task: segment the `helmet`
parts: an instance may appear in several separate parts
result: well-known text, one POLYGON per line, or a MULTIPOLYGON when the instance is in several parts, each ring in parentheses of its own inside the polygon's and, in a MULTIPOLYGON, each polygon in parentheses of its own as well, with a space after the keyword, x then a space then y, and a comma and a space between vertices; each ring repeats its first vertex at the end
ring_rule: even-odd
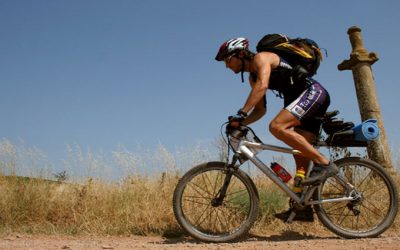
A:
POLYGON ((225 42, 221 45, 217 55, 216 54, 215 60, 220 61, 224 60, 226 57, 234 54, 241 50, 243 50, 248 49, 249 45, 249 41, 245 38, 233 38, 235 39, 231 39, 225 42))

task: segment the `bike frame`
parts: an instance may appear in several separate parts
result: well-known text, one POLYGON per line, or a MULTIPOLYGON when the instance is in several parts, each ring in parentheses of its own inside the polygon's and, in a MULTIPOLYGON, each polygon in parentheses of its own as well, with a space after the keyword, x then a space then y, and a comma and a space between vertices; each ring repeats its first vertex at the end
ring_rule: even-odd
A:
MULTIPOLYGON (((328 199, 317 201, 310 201, 311 196, 318 187, 318 186, 305 187, 305 191, 301 197, 294 193, 288 185, 284 182, 266 165, 260 160, 252 150, 265 150, 278 152, 295 155, 301 155, 300 151, 289 148, 266 144, 254 142, 250 142, 245 140, 240 140, 237 152, 236 153, 243 155, 249 160, 265 174, 280 188, 296 203, 300 205, 311 205, 332 202, 351 201, 356 199, 352 196, 340 198, 328 199)), ((355 188, 337 176, 334 177, 346 188, 351 190, 355 188)), ((311 171, 311 168, 308 169, 307 177, 311 171)))

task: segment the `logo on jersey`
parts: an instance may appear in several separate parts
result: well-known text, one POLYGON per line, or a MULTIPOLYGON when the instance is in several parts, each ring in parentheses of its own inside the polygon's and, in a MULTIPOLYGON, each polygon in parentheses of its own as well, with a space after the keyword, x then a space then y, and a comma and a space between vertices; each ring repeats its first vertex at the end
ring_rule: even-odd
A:
POLYGON ((293 113, 299 117, 302 117, 304 115, 305 111, 303 108, 298 105, 296 105, 296 107, 295 105, 293 109, 292 107, 292 113, 293 113))

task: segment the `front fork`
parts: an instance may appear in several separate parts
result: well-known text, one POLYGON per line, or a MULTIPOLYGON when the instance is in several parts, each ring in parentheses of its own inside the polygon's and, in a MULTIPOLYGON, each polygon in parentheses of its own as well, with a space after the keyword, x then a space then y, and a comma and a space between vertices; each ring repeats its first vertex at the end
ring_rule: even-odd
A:
POLYGON ((225 172, 226 173, 223 184, 219 191, 217 192, 216 196, 212 199, 211 204, 214 208, 215 207, 221 206, 226 195, 227 190, 229 186, 234 170, 235 172, 238 168, 238 166, 235 166, 236 162, 240 159, 239 158, 236 154, 233 157, 232 161, 231 163, 227 165, 225 172))

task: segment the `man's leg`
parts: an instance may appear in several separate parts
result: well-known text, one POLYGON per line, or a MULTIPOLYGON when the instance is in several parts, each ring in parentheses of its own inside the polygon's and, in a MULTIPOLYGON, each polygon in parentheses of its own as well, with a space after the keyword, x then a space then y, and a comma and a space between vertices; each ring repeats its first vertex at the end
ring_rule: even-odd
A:
MULTIPOLYGON (((311 206, 307 206, 304 210, 296 212, 296 217, 295 215, 294 220, 299 221, 309 222, 313 222, 314 218, 313 211, 311 206)), ((311 160, 301 155, 294 155, 294 158, 296 166, 296 172, 301 171, 307 172, 309 166, 311 162, 311 160)), ((301 129, 295 128, 294 127, 295 132, 296 132, 302 136, 310 143, 317 137, 312 133, 301 129)), ((286 221, 289 217, 293 209, 289 208, 289 210, 275 214, 275 217, 284 221, 286 221)))
MULTIPOLYGON (((301 155, 294 155, 294 158, 296 166, 296 171, 303 170, 304 170, 306 173, 311 162, 311 160, 301 155)), ((298 128, 294 128, 295 132, 296 132, 301 135, 310 143, 315 140, 317 136, 316 135, 312 133, 298 128)))
MULTIPOLYGON (((328 165, 329 161, 312 146, 311 143, 316 137, 313 133, 304 130, 293 128, 302 124, 293 114, 286 110, 282 110, 273 120, 270 125, 270 130, 273 135, 290 146, 302 152, 302 155, 294 156, 296 167, 296 171, 303 167, 306 172, 311 160, 315 163, 319 164, 328 165)), ((311 206, 307 206, 303 211, 297 211, 294 220, 299 221, 313 222, 314 220, 313 211, 311 206)), ((275 214, 275 217, 286 222, 292 212, 292 208, 288 210, 281 213, 275 214)))
POLYGON ((302 156, 307 159, 311 160, 315 163, 321 165, 328 165, 329 161, 311 145, 305 136, 292 129, 301 124, 297 117, 290 113, 288 110, 282 109, 278 114, 271 122, 269 128, 271 133, 277 138, 293 148, 298 150, 302 152, 302 156))
POLYGON ((332 163, 327 159, 317 150, 308 142, 306 138, 292 129, 294 127, 301 125, 300 120, 286 109, 282 109, 278 114, 273 120, 270 124, 270 131, 274 136, 293 148, 301 151, 303 156, 313 161, 314 165, 314 172, 312 176, 308 178, 303 181, 303 185, 310 185, 325 180, 325 179, 338 173, 338 169, 336 165, 332 163))

